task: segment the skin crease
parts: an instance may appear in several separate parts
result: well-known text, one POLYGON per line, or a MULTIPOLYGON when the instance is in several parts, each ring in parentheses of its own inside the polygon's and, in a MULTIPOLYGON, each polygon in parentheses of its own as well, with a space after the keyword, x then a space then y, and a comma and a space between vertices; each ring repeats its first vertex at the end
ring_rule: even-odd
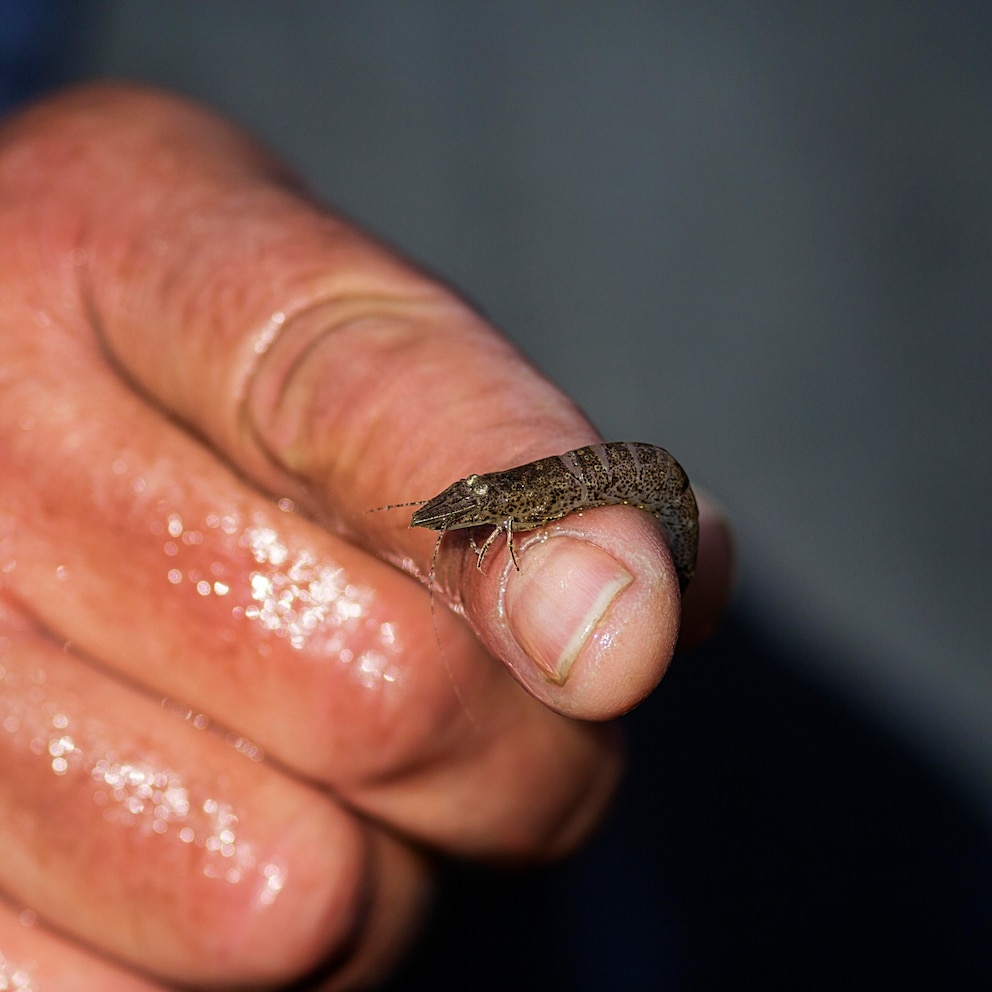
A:
MULTIPOLYGON (((602 814, 621 771, 617 735, 606 721, 641 701, 660 680, 675 648, 683 611, 670 559, 649 515, 623 507, 594 510, 520 537, 518 574, 498 541, 480 573, 464 535, 446 535, 438 557, 435 620, 424 587, 436 535, 407 528, 408 514, 368 513, 369 508, 435 494, 458 478, 512 466, 599 440, 581 414, 454 294, 309 199, 268 152, 209 112, 162 93, 105 84, 58 93, 0 126, 0 662, 0 968, 23 967, 39 990, 140 990, 181 986, 278 988, 323 963, 320 989, 372 984, 411 940, 431 884, 422 846, 465 857, 523 860, 559 856, 582 842, 602 814), (564 680, 549 679, 571 627, 595 613, 564 680), (623 577, 613 601, 594 607, 610 575, 623 577)), ((699 564, 684 601, 683 640, 700 641, 715 625, 731 588, 730 535, 721 515, 701 498, 699 564)))

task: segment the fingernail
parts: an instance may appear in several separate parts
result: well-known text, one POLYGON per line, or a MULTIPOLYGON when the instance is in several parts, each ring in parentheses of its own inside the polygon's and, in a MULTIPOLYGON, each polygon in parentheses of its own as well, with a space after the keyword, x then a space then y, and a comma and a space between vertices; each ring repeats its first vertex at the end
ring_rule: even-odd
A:
POLYGON ((520 573, 510 575, 505 598, 507 622, 517 642, 546 677, 559 684, 566 681, 573 664, 615 598, 634 578, 615 558, 588 542, 563 537, 532 545, 522 557, 520 573))

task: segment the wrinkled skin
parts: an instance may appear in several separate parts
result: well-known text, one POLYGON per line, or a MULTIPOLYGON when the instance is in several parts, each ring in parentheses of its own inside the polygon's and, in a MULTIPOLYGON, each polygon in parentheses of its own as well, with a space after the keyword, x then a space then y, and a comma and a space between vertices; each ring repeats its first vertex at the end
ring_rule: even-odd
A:
MULTIPOLYGON (((0 976, 20 967, 45 992, 227 986, 279 987, 324 962, 323 989, 373 983, 411 939, 431 886, 424 849, 485 860, 553 858, 577 846, 604 812, 621 767, 610 719, 642 700, 660 680, 675 647, 683 609, 669 555, 648 514, 616 507, 567 518, 519 541, 520 573, 495 545, 481 573, 464 537, 446 536, 438 560, 437 638, 424 585, 435 535, 406 527, 408 515, 367 509, 433 494, 455 479, 595 442, 594 428, 455 294, 306 197, 284 168, 253 141, 210 113, 165 94, 98 85, 59 94, 7 120, 0 130, 0 884, 0 976)), ((703 500, 698 573, 684 600, 683 640, 700 640, 714 625, 730 588, 727 526, 703 500)))

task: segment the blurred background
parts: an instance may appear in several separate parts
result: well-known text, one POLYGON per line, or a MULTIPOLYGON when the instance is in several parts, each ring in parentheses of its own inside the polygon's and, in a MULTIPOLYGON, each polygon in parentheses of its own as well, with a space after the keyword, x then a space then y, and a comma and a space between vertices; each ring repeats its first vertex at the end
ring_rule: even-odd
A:
POLYGON ((8 105, 55 82, 108 75, 155 82, 204 100, 252 129, 293 163, 328 201, 456 284, 589 414, 606 438, 656 442, 674 451, 694 481, 726 505, 739 533, 742 572, 736 606, 716 642, 677 662, 654 698, 629 718, 633 768, 614 817, 588 851, 559 869, 516 878, 453 865, 429 936, 395 987, 587 989, 894 986, 927 978, 962 989, 992 983, 992 600, 987 573, 992 547, 992 397, 992 8, 983 3, 555 3, 550 0, 289 0, 169 0, 0 1, 0 94, 8 105))

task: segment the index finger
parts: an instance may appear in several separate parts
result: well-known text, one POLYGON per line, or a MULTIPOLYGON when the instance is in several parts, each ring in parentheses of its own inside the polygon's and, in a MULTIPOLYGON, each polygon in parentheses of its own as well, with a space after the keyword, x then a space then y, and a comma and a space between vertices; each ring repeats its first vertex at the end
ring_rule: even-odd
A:
MULTIPOLYGON (((65 99, 78 102, 69 128, 52 141, 70 169, 74 150, 86 143, 85 101, 122 117, 121 148, 103 147, 105 168, 116 171, 137 142, 172 153, 142 156, 162 171, 161 196, 137 195, 149 188, 147 178, 124 174, 93 187, 91 162, 85 191, 64 180, 61 195, 74 195, 74 213, 92 216, 78 247, 91 260, 88 291, 109 352, 144 391, 214 444, 238 469, 273 493, 288 494, 320 522, 407 569, 426 576, 434 551, 434 536, 366 510, 385 503, 430 497, 465 474, 501 469, 597 441, 595 431, 570 401, 540 376, 460 298, 376 242, 304 198, 279 164, 218 118, 168 97, 124 91, 109 103, 93 88, 65 99), (168 304, 178 298, 197 302, 178 313, 168 304), (121 283, 132 287, 126 300, 113 295, 121 283), (156 100, 169 105, 169 113, 155 114, 156 100), (114 204, 99 201, 105 190, 113 190, 114 204)), ((482 572, 465 540, 444 540, 438 564, 439 586, 463 611, 482 640, 540 700, 568 716, 596 719, 610 718, 640 701, 660 679, 674 649, 680 617, 678 585, 667 550, 649 516, 617 508, 567 518, 519 544, 520 571, 507 568, 507 550, 495 546, 482 572)))

